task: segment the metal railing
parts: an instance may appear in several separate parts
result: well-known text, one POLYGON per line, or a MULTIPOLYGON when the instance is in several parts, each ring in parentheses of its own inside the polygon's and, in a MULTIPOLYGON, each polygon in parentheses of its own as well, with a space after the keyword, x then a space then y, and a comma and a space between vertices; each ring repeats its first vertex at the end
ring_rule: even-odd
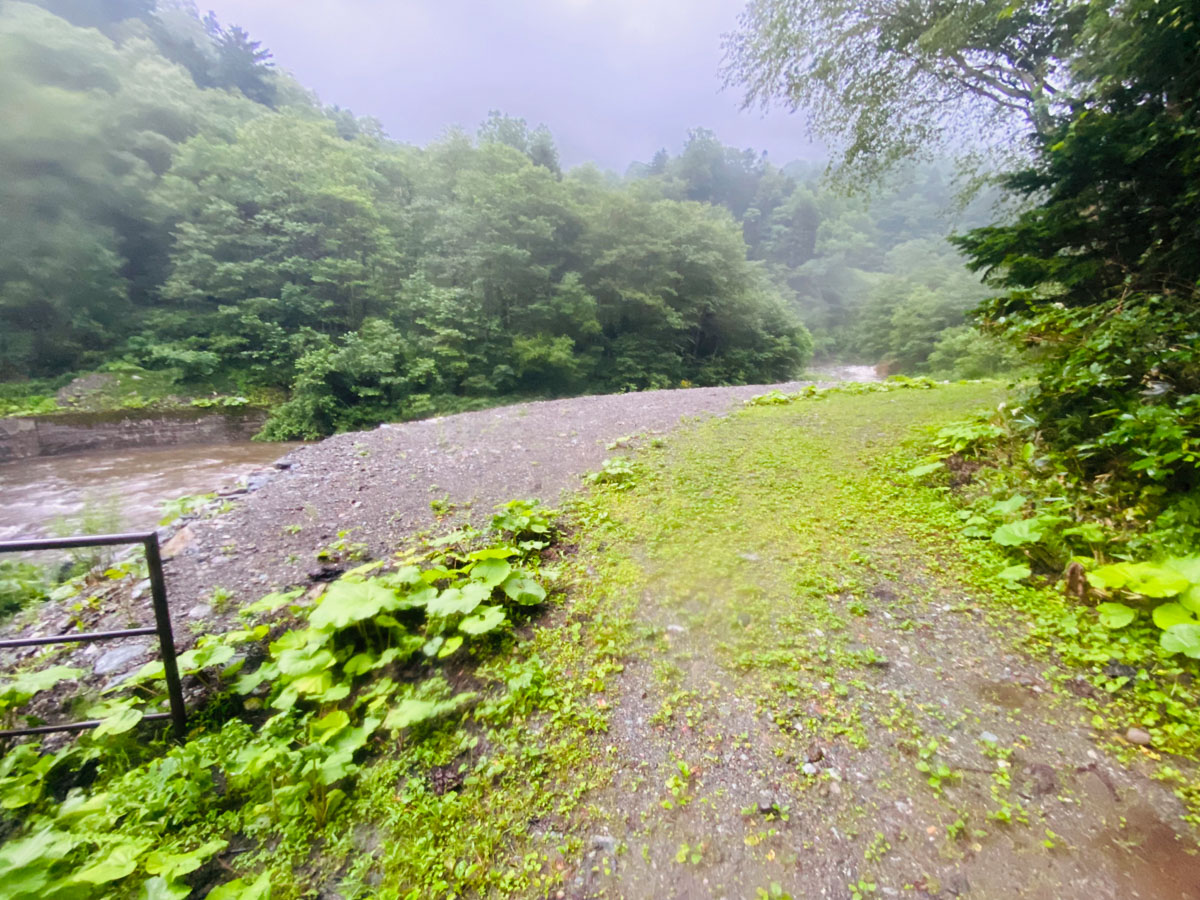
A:
MULTIPOLYGON (((186 713, 177 664, 158 537, 155 531, 120 534, 0 542, 0 553, 73 549, 88 547, 140 544, 144 547, 156 626, 101 632, 87 632, 40 637, 0 640, 0 650, 61 643, 82 643, 157 634, 159 642, 171 712, 146 714, 141 721, 170 720, 175 738, 182 741, 186 734, 186 713)), ((82 731, 101 725, 101 719, 58 725, 50 725, 0 731, 0 739, 19 736, 65 731, 82 731)))

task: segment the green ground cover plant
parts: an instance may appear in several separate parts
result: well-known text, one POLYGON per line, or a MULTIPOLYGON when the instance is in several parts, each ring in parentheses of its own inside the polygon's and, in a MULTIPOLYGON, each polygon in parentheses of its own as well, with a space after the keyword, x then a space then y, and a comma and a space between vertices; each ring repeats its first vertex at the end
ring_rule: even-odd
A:
MULTIPOLYGON (((312 841, 335 840, 335 819, 357 805, 395 804, 398 778, 401 808, 383 818, 421 820, 405 840, 417 845, 384 865, 398 872, 388 883, 410 886, 371 896, 421 896, 452 890, 452 884, 537 882, 543 868, 470 865, 441 872, 441 850, 455 838, 434 838, 455 815, 455 792, 465 785, 492 786, 516 749, 506 728, 548 702, 571 728, 579 726, 567 695, 550 687, 540 658, 513 635, 544 605, 555 574, 540 559, 560 537, 552 518, 535 503, 513 502, 499 510, 489 535, 458 531, 405 558, 366 563, 336 582, 314 602, 297 591, 267 596, 243 609, 244 628, 203 638, 178 660, 184 677, 206 687, 208 701, 193 716, 190 738, 182 745, 140 744, 136 736, 142 715, 162 704, 161 662, 153 662, 113 689, 75 702, 105 721, 96 731, 57 747, 32 741, 10 746, 0 766, 0 800, 6 837, 0 856, 8 897, 181 897, 216 884, 209 896, 246 898, 299 896, 304 878, 289 872, 282 888, 276 876, 306 861, 312 841)), ((9 679, 0 691, 0 714, 8 723, 24 723, 22 708, 36 696, 76 680, 84 672, 59 666, 9 679)), ((487 824, 479 821, 461 836, 476 839, 487 824)), ((347 876, 361 893, 366 871, 347 876)))

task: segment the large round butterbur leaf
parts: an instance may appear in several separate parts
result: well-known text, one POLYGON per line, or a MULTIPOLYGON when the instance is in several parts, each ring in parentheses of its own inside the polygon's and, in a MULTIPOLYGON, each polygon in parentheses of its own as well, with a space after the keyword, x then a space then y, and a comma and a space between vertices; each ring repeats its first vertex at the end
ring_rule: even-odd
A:
POLYGON ((544 601, 546 596, 545 589, 535 580, 529 576, 518 572, 511 575, 503 582, 503 589, 506 595, 515 602, 522 605, 536 605, 544 601))
POLYGON ((1179 603, 1175 602, 1167 602, 1156 607, 1153 613, 1153 621, 1156 626, 1165 630, 1173 626, 1187 624, 1200 624, 1188 609, 1179 603))
POLYGON ((114 736, 128 732, 138 725, 144 717, 142 710, 131 707, 124 707, 118 709, 113 713, 105 718, 96 728, 93 733, 97 737, 114 736))
POLYGON ((1178 598, 1178 602, 1190 611, 1200 616, 1200 583, 1192 585, 1187 591, 1180 594, 1178 598))
POLYGON ((1136 617, 1136 611, 1130 607, 1120 603, 1108 602, 1100 604, 1097 608, 1100 623, 1107 628, 1116 629, 1124 627, 1131 623, 1136 617))
POLYGON ((251 882, 241 878, 219 885, 207 895, 210 900, 269 900, 271 893, 270 871, 264 871, 258 878, 251 882))
POLYGON ((921 478, 943 468, 944 464, 941 459, 936 461, 919 465, 907 471, 906 475, 912 478, 921 478))
POLYGON ((1160 635, 1160 645, 1167 651, 1173 653, 1181 653, 1193 659, 1200 659, 1200 624, 1181 624, 1171 626, 1160 635))
POLYGON ((54 687, 63 681, 74 680, 85 673, 85 670, 58 665, 20 675, 10 682, 0 683, 0 698, 13 699, 20 697, 31 697, 36 694, 54 687))
POLYGON ((1016 565, 1003 568, 996 576, 1002 580, 1016 583, 1032 576, 1032 572, 1031 567, 1027 565, 1016 565))
POLYGON ((993 542, 1005 546, 1019 546, 1038 543, 1043 539, 1048 524, 1046 520, 1036 517, 999 526, 992 534, 993 542))
POLYGON ((357 622, 369 619, 383 611, 397 609, 400 605, 396 593, 374 580, 359 582, 336 581, 324 594, 319 605, 311 614, 309 621, 311 627, 320 630, 339 630, 357 622))
POLYGON ((1165 565, 1189 581, 1189 587, 1182 591, 1177 598, 1179 603, 1194 613, 1200 615, 1200 555, 1186 558, 1176 558, 1169 560, 1165 565))
POLYGON ((491 588, 477 582, 470 582, 460 588, 454 587, 448 588, 440 592, 435 600, 431 600, 425 608, 430 616, 441 617, 457 614, 468 614, 474 611, 480 604, 491 596, 491 588))
POLYGON ((1028 501, 1023 495, 1017 494, 1003 501, 999 501, 990 507, 989 512, 999 515, 1011 515, 1020 511, 1028 501))
POLYGON ((513 567, 505 559, 481 559, 473 567, 470 574, 471 580, 492 588, 504 581, 511 573, 513 567))
POLYGON ((506 621, 506 615, 504 609, 499 606, 484 606, 479 609, 475 615, 463 619, 459 624, 459 630, 471 635, 478 635, 492 631, 506 621))
POLYGON ((413 697, 404 699, 391 708, 383 723, 383 727, 391 731, 403 729, 457 710, 461 705, 474 697, 472 693, 463 693, 444 700, 421 699, 413 697))
POLYGON ((101 885, 121 879, 133 872, 137 865, 138 858, 152 842, 147 839, 135 839, 109 846, 86 863, 84 868, 73 875, 71 880, 77 884, 101 885))
POLYGON ((1118 563, 1095 569, 1088 574, 1088 581, 1094 588, 1123 590, 1153 598, 1162 598, 1174 596, 1189 587, 1189 580, 1173 568, 1167 566, 1148 563, 1118 563))

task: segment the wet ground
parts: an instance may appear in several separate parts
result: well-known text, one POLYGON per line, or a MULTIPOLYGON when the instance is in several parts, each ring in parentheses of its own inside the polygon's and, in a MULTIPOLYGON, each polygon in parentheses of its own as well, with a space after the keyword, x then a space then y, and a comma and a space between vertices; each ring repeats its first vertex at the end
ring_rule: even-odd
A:
POLYGON ((1147 749, 1126 766, 1105 751, 1079 698, 1056 689, 1045 662, 1024 654, 1022 626, 998 597, 972 584, 970 565, 944 533, 924 532, 894 474, 871 469, 911 422, 962 416, 981 389, 969 387, 931 414, 925 392, 881 394, 755 411, 676 434, 640 484, 609 512, 623 528, 604 548, 606 564, 638 573, 613 591, 638 596, 635 631, 643 635, 618 678, 604 761, 616 765, 615 780, 588 808, 600 827, 569 897, 578 900, 658 898, 972 898, 976 900, 1193 900, 1200 897, 1200 856, 1177 799, 1151 776, 1159 756, 1147 749))
POLYGON ((296 444, 245 442, 231 444, 174 446, 27 459, 0 465, 0 541, 28 538, 59 531, 73 531, 85 514, 103 531, 142 530, 156 527, 162 516, 162 502, 181 496, 214 492, 267 465, 295 448, 296 444))

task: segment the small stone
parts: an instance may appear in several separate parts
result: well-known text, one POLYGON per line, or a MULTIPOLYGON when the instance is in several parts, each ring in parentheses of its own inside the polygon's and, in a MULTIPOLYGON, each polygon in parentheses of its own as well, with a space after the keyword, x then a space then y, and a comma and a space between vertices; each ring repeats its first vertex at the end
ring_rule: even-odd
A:
POLYGON ((819 769, 814 763, 805 763, 802 767, 803 773, 810 776, 815 776, 819 773, 819 769))
POLYGON ((666 626, 666 632, 677 633, 682 633, 686 632, 686 627, 676 624, 670 624, 666 626))
POLYGON ((341 575, 344 570, 344 566, 336 564, 322 564, 321 566, 308 572, 308 577, 310 581, 317 582, 329 582, 335 580, 341 575))
POLYGON ((821 761, 824 757, 824 751, 818 744, 812 744, 807 751, 807 761, 810 763, 815 763, 821 761))
POLYGON ((1134 679, 1137 675, 1137 668, 1129 665, 1120 663, 1115 660, 1110 660, 1103 669, 1104 673, 1110 678, 1119 678, 1134 679))
POLYGON ((609 835, 600 834, 591 836, 590 843, 592 848, 605 854, 614 854, 616 850, 616 839, 609 835))
POLYGON ((997 744, 999 741, 999 737, 990 731, 985 731, 980 734, 980 739, 986 743, 997 744))
POLYGON ((203 603, 199 603, 190 608, 187 612, 188 617, 194 619, 205 619, 212 615, 213 610, 211 606, 203 603))
POLYGON ((1057 793, 1059 786, 1057 777, 1053 768, 1045 763, 1036 763, 1029 766, 1026 770, 1030 780, 1030 786, 1035 796, 1044 796, 1057 793))
POLYGON ((147 654, 149 649, 148 644, 138 643, 117 648, 106 653, 97 660, 93 667, 94 673, 98 675, 106 675, 117 671, 147 654))
POLYGON ((1125 737, 1127 741, 1133 744, 1141 746, 1147 746, 1151 744, 1152 739, 1150 733, 1140 728, 1132 727, 1127 730, 1125 737))
POLYGON ((762 814, 766 815, 775 811, 777 804, 774 798, 769 793, 764 793, 760 795, 757 805, 758 811, 762 814))

